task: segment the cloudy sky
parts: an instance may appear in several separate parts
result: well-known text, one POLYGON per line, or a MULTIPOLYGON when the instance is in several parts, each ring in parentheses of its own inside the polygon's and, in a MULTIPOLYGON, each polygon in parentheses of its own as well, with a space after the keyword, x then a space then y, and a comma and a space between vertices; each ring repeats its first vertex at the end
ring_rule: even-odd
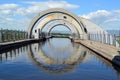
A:
POLYGON ((81 16, 91 20, 100 26, 104 29, 108 30, 112 29, 117 30, 115 29, 120 29, 120 0, 1 0, 0 3, 0 28, 2 28, 7 29, 5 28, 11 29, 15 29, 26 30, 29 24, 33 17, 39 13, 40 12, 47 9, 52 8, 63 8, 69 10, 79 16, 81 16))

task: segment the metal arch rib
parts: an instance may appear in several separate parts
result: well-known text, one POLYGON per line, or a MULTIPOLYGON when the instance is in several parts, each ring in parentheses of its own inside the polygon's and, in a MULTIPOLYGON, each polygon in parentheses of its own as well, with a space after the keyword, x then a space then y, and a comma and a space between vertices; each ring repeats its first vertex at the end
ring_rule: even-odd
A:
POLYGON ((48 14, 53 13, 60 12, 58 13, 63 13, 70 16, 75 20, 77 21, 75 22, 78 22, 83 32, 84 35, 85 33, 84 28, 86 27, 80 23, 82 23, 82 22, 79 18, 79 17, 72 13, 64 9, 58 8, 54 8, 52 9, 51 9, 44 11, 40 13, 35 17, 34 18, 31 22, 28 29, 28 38, 31 38, 32 30, 35 25, 39 19, 43 17, 48 14))
POLYGON ((51 33, 50 32, 52 29, 53 28, 56 26, 61 25, 65 26, 73 33, 78 33, 78 32, 74 26, 75 25, 71 24, 68 22, 64 20, 58 20, 54 23, 49 25, 49 27, 46 31, 47 33, 51 33))

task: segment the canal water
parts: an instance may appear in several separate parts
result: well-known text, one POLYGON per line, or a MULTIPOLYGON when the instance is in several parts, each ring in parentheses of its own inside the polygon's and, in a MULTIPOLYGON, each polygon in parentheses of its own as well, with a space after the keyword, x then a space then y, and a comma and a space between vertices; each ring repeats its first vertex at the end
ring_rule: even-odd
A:
POLYGON ((13 50, 5 51, 1 54, 0 55, 0 80, 120 80, 120 68, 114 65, 110 62, 101 57, 95 53, 86 48, 79 44, 71 42, 72 41, 66 38, 53 38, 42 42, 36 43, 12 49, 13 50))

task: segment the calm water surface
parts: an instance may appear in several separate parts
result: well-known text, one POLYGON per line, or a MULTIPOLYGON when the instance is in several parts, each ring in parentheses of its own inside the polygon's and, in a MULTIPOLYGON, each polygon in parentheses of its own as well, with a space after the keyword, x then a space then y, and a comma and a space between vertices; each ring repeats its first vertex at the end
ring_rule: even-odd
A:
POLYGON ((0 54, 0 80, 120 80, 120 68, 118 67, 117 67, 108 61, 99 56, 93 52, 87 49, 81 45, 80 44, 72 43, 69 39, 65 38, 53 38, 43 42, 37 43, 29 45, 15 49, 9 51, 4 53, 0 54))

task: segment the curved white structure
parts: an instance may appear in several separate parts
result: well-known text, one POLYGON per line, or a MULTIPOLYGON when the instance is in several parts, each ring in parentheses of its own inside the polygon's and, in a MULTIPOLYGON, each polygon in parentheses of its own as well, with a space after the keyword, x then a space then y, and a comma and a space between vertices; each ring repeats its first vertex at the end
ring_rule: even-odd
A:
POLYGON ((77 29, 76 30, 75 25, 64 20, 58 20, 55 22, 50 24, 46 32, 49 33, 50 33, 53 28, 59 25, 62 25, 67 27, 72 33, 77 33, 75 34, 79 33, 77 29))
POLYGON ((83 37, 87 32, 86 28, 82 21, 79 17, 72 13, 66 10, 58 8, 52 8, 54 9, 50 9, 42 12, 37 15, 31 22, 28 29, 28 38, 31 38, 32 36, 32 32, 33 28, 37 25, 37 26, 39 29, 38 35, 39 34, 43 31, 42 30, 45 26, 46 25, 50 23, 51 21, 58 20, 63 20, 73 24, 74 26, 72 27, 74 27, 78 30, 78 34, 80 39, 84 39, 86 37, 83 37))
POLYGON ((106 30, 104 30, 99 26, 91 21, 82 17, 79 17, 82 21, 86 27, 86 28, 88 32, 88 33, 95 32, 99 32, 102 31, 100 32, 104 31, 106 30))

